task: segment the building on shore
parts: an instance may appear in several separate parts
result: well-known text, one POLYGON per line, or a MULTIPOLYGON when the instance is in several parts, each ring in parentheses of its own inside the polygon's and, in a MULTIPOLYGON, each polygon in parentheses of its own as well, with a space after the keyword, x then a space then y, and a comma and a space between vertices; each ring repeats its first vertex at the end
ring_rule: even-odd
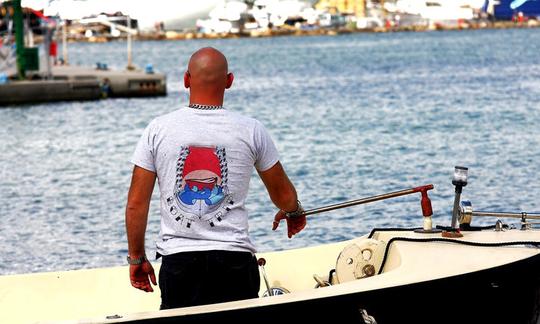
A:
POLYGON ((366 17, 366 0, 320 0, 315 4, 315 8, 319 10, 335 11, 337 13, 345 14, 354 16, 359 17, 366 17))

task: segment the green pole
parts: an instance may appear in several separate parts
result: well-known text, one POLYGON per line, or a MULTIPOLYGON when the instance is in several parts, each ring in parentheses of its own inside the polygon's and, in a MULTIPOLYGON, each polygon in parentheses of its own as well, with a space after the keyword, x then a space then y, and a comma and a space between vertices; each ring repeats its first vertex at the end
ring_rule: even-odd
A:
POLYGON ((21 4, 21 0, 13 0, 14 17, 14 21, 16 41, 17 66, 18 70, 18 75, 19 79, 25 79, 25 68, 24 45, 24 35, 23 16, 21 4))

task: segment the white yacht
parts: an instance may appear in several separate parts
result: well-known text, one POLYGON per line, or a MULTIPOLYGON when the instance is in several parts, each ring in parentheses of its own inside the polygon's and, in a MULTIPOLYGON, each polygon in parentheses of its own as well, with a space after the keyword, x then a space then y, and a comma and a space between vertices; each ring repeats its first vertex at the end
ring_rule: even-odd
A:
POLYGON ((105 0, 54 0, 50 1, 34 0, 23 0, 22 5, 37 9, 43 9, 46 16, 52 16, 57 15, 64 19, 81 19, 81 18, 102 13, 110 13, 121 12, 138 20, 139 29, 143 30, 148 29, 154 29, 157 25, 167 30, 177 30, 190 29, 194 28, 197 19, 208 17, 209 13, 217 6, 226 0, 155 0, 151 1, 133 0, 117 0, 113 1, 105 0))

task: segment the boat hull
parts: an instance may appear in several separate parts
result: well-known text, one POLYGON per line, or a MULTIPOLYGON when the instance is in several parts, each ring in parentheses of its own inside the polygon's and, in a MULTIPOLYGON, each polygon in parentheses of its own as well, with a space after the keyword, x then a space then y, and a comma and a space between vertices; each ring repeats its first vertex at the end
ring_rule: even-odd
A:
POLYGON ((146 319, 135 319, 129 322, 138 323, 209 323, 240 321, 263 323, 288 322, 311 322, 338 321, 342 323, 365 323, 361 311, 364 310, 380 324, 397 323, 495 323, 529 324, 540 323, 540 254, 532 257, 499 267, 441 279, 370 291, 353 293, 329 297, 266 306, 188 315, 175 316, 171 314, 166 317, 146 319))
MULTIPOLYGON (((418 233, 412 230, 378 229, 369 235, 352 240, 299 249, 258 254, 266 260, 265 271, 270 287, 286 289, 290 293, 269 297, 159 311, 160 296, 159 289, 150 295, 130 287, 127 267, 106 268, 0 277, 0 311, 7 323, 22 323, 48 321, 71 323, 110 323, 121 322, 144 323, 193 323, 251 321, 259 323, 282 322, 309 322, 369 323, 364 311, 379 323, 486 323, 539 324, 540 294, 540 236, 538 231, 524 230, 463 232, 463 237, 451 239, 441 237, 440 233, 418 233), (362 260, 372 262, 376 270, 364 276, 358 269, 367 269, 362 260), (365 259, 365 248, 370 248, 371 256, 365 259), (324 287, 324 281, 332 281, 332 285, 324 287), (32 312, 28 312, 28 305, 32 305, 32 312)), ((266 280, 261 280, 260 297, 266 293, 266 280)), ((159 264, 154 264, 155 270, 159 272, 159 264)))

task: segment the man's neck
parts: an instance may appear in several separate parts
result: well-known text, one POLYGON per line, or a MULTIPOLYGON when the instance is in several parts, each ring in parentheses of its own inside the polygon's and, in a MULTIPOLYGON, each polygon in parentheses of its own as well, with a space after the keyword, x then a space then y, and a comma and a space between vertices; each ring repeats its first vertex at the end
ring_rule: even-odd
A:
POLYGON ((189 104, 192 105, 197 105, 214 106, 221 106, 223 105, 223 101, 208 101, 194 100, 190 99, 189 104))
POLYGON ((216 96, 200 95, 196 95, 192 94, 190 94, 190 98, 189 103, 192 104, 208 105, 213 106, 222 106, 223 104, 223 96, 216 96))

